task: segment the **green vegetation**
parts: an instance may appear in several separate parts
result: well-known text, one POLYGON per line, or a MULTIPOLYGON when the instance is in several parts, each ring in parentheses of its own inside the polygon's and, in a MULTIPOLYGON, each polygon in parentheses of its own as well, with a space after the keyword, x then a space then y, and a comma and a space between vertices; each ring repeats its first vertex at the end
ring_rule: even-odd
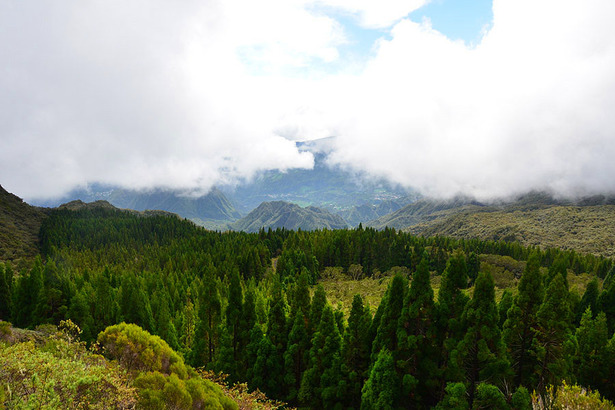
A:
MULTIPOLYGON (((81 328, 83 358, 92 353, 83 344, 98 348, 109 362, 99 362, 122 373, 124 387, 136 405, 143 408, 238 408, 248 390, 303 408, 339 408, 528 408, 530 402, 556 403, 559 391, 566 392, 580 385, 613 400, 615 391, 609 382, 615 375, 615 310, 615 270, 611 259, 567 250, 525 247, 516 242, 469 240, 440 237, 419 237, 392 229, 372 229, 297 231, 280 229, 255 232, 209 232, 175 216, 117 211, 114 207, 79 207, 52 211, 42 223, 40 234, 41 254, 26 265, 0 264, 0 307, 5 319, 23 328, 56 325, 69 318, 81 328), (225 373, 236 388, 224 388, 203 377, 211 371, 225 373), (346 293, 340 288, 357 286, 346 293)), ((21 363, 12 349, 23 349, 25 356, 38 356, 40 348, 16 341, 13 330, 0 326, 0 335, 9 342, 1 345, 10 367, 21 363)), ((37 385, 42 395, 34 400, 72 400, 81 390, 72 379, 57 375, 68 386, 66 396, 52 396, 48 391, 62 382, 37 385)), ((39 381, 47 373, 46 367, 39 363, 28 377, 39 381)), ((608 405, 603 399, 588 393, 587 398, 608 405)))
POLYGON ((298 205, 281 201, 275 201, 273 202, 263 202, 246 216, 238 221, 229 226, 234 230, 252 232, 257 232, 263 228, 283 228, 291 230, 295 230, 300 229, 305 230, 326 229, 341 229, 347 227, 346 223, 340 216, 334 215, 327 211, 313 206, 303 208, 298 205))
POLYGON ((33 207, 23 202, 20 198, 7 192, 0 185, 0 261, 5 260, 19 260, 25 258, 33 258, 38 252, 38 232, 42 221, 45 217, 45 213, 41 208, 33 207))

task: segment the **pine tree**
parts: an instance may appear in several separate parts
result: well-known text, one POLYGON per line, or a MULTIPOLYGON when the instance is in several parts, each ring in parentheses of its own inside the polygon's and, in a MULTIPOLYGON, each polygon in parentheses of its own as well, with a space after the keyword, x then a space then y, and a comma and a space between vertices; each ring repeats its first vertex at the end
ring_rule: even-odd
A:
POLYGON ((215 356, 219 335, 219 325, 221 322, 221 303, 217 283, 211 269, 207 269, 203 277, 203 281, 201 287, 199 301, 199 321, 196 330, 194 347, 192 354, 191 361, 193 365, 198 366, 206 365, 213 361, 215 356))
POLYGON ((320 324, 312 340, 312 344, 309 354, 309 365, 303 375, 299 392, 299 399, 302 404, 315 408, 332 408, 337 401, 337 388, 340 377, 340 360, 341 336, 336 325, 332 308, 327 304, 322 312, 320 324))
POLYGON ((436 329, 438 333, 438 345, 441 351, 439 357, 440 361, 439 365, 442 377, 440 389, 442 394, 444 391, 446 380, 455 380, 452 371, 449 367, 450 355, 464 335, 464 329, 461 317, 468 299, 468 298, 462 291, 467 285, 467 268, 465 264, 465 258, 461 252, 457 252, 450 258, 442 275, 441 283, 438 297, 436 329))
POLYGON ((252 387, 258 388, 264 392, 270 397, 280 400, 284 398, 284 388, 283 383, 284 367, 284 363, 278 351, 268 336, 263 336, 259 342, 256 360, 253 367, 252 374, 252 387))
POLYGON ((286 400, 290 403, 296 403, 301 383, 301 379, 304 372, 307 368, 309 358, 308 356, 310 345, 310 340, 308 336, 306 324, 307 320, 300 310, 295 316, 288 340, 288 345, 284 354, 285 372, 285 383, 289 392, 286 400))
POLYGON ((598 304, 599 310, 603 311, 606 315, 607 323, 609 334, 613 334, 615 331, 615 273, 612 280, 603 284, 603 289, 598 299, 598 304))
POLYGON ((36 316, 36 307, 41 299, 43 288, 43 279, 42 272, 43 268, 41 258, 37 257, 32 268, 28 274, 22 272, 17 285, 13 316, 15 321, 16 326, 23 327, 32 327, 41 323, 40 318, 36 316))
POLYGON ((543 300, 544 290, 538 255, 534 252, 528 260, 518 286, 518 295, 514 298, 512 307, 508 311, 508 317, 504 324, 503 336, 512 364, 512 369, 515 375, 514 382, 515 386, 522 386, 530 387, 534 385, 532 378, 536 364, 536 359, 530 350, 535 343, 535 333, 533 329, 537 326, 537 313, 543 300))
POLYGON ((345 329, 341 353, 341 369, 342 371, 341 392, 343 403, 345 408, 349 408, 360 409, 360 404, 361 390, 364 383, 368 376, 368 371, 370 362, 371 344, 369 334, 369 330, 371 323, 371 315, 368 307, 363 306, 363 301, 360 295, 356 294, 353 299, 353 303, 348 320, 348 325, 345 329))
POLYGON ((390 352, 396 352, 398 342, 397 335, 397 329, 398 321, 401 315, 405 297, 408 289, 408 284, 406 279, 400 275, 393 276, 393 278, 387 290, 387 297, 383 298, 384 308, 373 344, 371 358, 374 363, 381 349, 386 349, 390 352))
POLYGON ((453 361, 462 372, 467 385, 469 406, 473 405, 477 386, 481 383, 499 383, 505 375, 508 364, 504 358, 504 349, 498 324, 499 320, 495 298, 494 281, 490 273, 480 272, 476 280, 473 297, 468 303, 463 313, 462 322, 466 325, 467 329, 465 336, 459 343, 456 350, 452 355, 453 361))
POLYGON ((569 306, 569 293, 562 275, 558 274, 551 281, 547 289, 544 300, 537 313, 536 336, 536 356, 538 360, 538 391, 544 393, 548 385, 557 385, 567 376, 567 363, 564 353, 565 343, 571 337, 570 326, 571 314, 569 306))
POLYGON ((366 410, 392 410, 399 393, 398 377, 395 370, 394 360, 391 353, 385 348, 379 351, 377 359, 362 390, 361 401, 361 409, 366 410))
POLYGON ((189 357, 193 347, 196 329, 197 319, 197 315, 194 304, 192 301, 191 293, 190 289, 187 289, 186 303, 181 312, 181 323, 180 338, 179 342, 181 347, 181 351, 183 352, 185 357, 189 357))
POLYGON ((226 329, 229 334, 232 352, 232 357, 235 362, 239 360, 241 344, 241 322, 243 310, 243 296, 239 272, 235 271, 231 275, 229 289, 228 303, 226 309, 226 329))
POLYGON ((608 330, 606 322, 606 317, 602 311, 595 319, 592 319, 592 309, 588 307, 582 317, 580 325, 576 330, 577 350, 574 360, 574 366, 577 380, 580 385, 601 391, 609 388, 605 385, 609 383, 607 371, 608 369, 605 365, 608 361, 607 342, 608 344, 608 330))
POLYGON ((581 300, 577 308, 576 317, 575 323, 580 323, 582 317, 585 313, 588 307, 594 316, 598 313, 598 307, 599 287, 597 279, 593 278, 588 284, 581 300))
POLYGON ((433 404, 436 398, 438 365, 436 358, 438 352, 435 348, 435 334, 433 324, 435 317, 434 293, 431 287, 428 257, 426 253, 415 271, 397 326, 398 349, 392 353, 397 363, 398 372, 402 375, 402 388, 404 400, 409 400, 416 405, 426 402, 433 404))
POLYGON ((499 303, 498 302, 499 325, 500 328, 503 329, 505 321, 506 321, 508 312, 511 307, 512 307, 513 303, 513 297, 512 293, 509 289, 505 289, 503 293, 499 303))
POLYGON ((6 270, 4 264, 0 263, 0 320, 7 321, 12 321, 12 316, 11 314, 12 310, 13 274, 8 263, 6 270))

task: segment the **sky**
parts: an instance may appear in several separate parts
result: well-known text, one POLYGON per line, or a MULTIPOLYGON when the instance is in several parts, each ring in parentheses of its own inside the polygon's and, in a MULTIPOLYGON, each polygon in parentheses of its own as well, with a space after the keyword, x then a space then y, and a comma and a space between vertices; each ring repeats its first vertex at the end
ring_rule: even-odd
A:
POLYGON ((170 2, 158 0, 41 0, 35 1, 3 0, 0 4, 0 185, 25 199, 52 198, 94 182, 136 189, 171 188, 200 195, 216 185, 246 182, 262 171, 313 167, 313 154, 299 151, 294 142, 335 136, 328 164, 379 178, 440 198, 464 193, 484 200, 543 189, 565 196, 615 192, 615 24, 615 2, 606 0, 284 0, 219 0, 170 2))

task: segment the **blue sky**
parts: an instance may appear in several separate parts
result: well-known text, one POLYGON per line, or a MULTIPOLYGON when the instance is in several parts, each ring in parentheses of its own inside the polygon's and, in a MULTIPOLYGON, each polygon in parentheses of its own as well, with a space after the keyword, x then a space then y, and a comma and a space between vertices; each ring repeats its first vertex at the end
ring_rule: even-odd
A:
POLYGON ((410 18, 414 21, 421 22, 424 17, 430 19, 433 28, 453 40, 459 39, 470 45, 475 44, 479 42, 484 28, 491 25, 493 17, 491 0, 433 0, 418 10, 410 14, 410 18))

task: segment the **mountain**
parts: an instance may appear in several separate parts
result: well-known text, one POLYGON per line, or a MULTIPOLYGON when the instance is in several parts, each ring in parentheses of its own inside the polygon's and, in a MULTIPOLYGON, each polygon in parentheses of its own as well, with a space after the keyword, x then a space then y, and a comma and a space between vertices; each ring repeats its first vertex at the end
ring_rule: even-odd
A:
POLYGON ((303 208, 295 204, 282 201, 274 201, 272 202, 264 202, 246 216, 238 221, 230 225, 231 229, 241 231, 256 232, 263 228, 270 228, 274 229, 278 228, 312 230, 325 228, 330 229, 342 229, 347 227, 345 221, 339 216, 333 214, 326 210, 311 206, 303 208))
MULTIPOLYGON (((302 206, 314 206, 327 209, 335 213, 351 210, 354 206, 371 205, 377 205, 381 202, 391 200, 399 202, 404 205, 414 200, 419 195, 413 191, 405 189, 391 184, 383 179, 374 179, 329 163, 328 159, 329 147, 333 142, 334 138, 324 138, 319 140, 297 143, 297 148, 301 151, 311 152, 314 157, 314 169, 293 169, 283 172, 276 170, 267 171, 257 175, 254 179, 235 186, 221 186, 220 188, 233 202, 240 212, 247 213, 256 208, 261 202, 274 201, 281 201, 292 202, 302 206)), ((353 226, 355 219, 347 221, 353 226)))
POLYGON ((389 214, 401 208, 407 202, 403 200, 385 200, 375 204, 365 203, 367 204, 358 205, 348 209, 337 212, 350 226, 358 226, 360 222, 364 224, 389 214))
POLYGON ((378 218, 367 223, 366 225, 378 229, 382 229, 389 227, 399 229, 405 229, 417 224, 448 214, 450 212, 458 212, 464 209, 476 209, 484 207, 484 205, 467 197, 456 197, 456 198, 441 201, 428 199, 421 199, 391 213, 378 218))
POLYGON ((32 257, 38 253, 38 233, 42 222, 46 216, 46 210, 29 205, 20 198, 8 192, 0 185, 0 260, 14 260, 32 257))
POLYGON ((219 228, 242 217, 225 195, 218 188, 214 188, 207 194, 197 198, 184 195, 177 191, 158 189, 150 191, 138 191, 111 187, 93 183, 89 188, 76 190, 61 199, 43 203, 47 206, 57 206, 61 203, 77 200, 88 202, 94 202, 104 200, 116 207, 126 209, 131 209, 139 211, 154 210, 160 210, 169 212, 191 220, 198 224, 211 228, 219 228))
POLYGON ((475 238, 486 240, 518 241, 526 246, 556 247, 611 257, 615 255, 615 201, 613 197, 599 195, 580 199, 560 199, 543 192, 532 192, 507 201, 503 201, 487 204, 461 197, 446 201, 439 201, 424 199, 418 201, 367 224, 372 227, 382 229, 387 226, 408 231, 416 235, 431 236, 443 235, 459 238, 475 238))

